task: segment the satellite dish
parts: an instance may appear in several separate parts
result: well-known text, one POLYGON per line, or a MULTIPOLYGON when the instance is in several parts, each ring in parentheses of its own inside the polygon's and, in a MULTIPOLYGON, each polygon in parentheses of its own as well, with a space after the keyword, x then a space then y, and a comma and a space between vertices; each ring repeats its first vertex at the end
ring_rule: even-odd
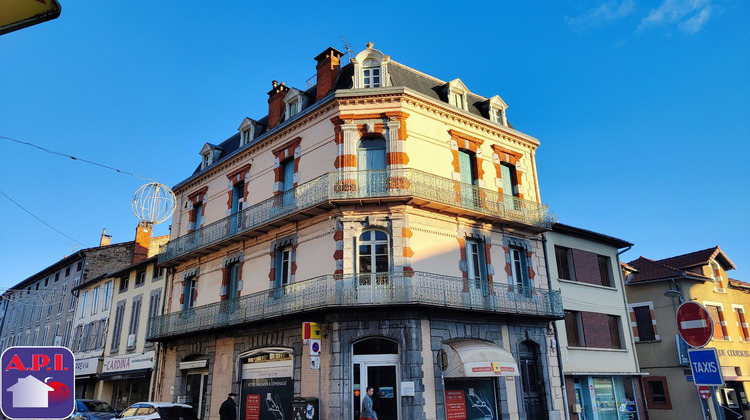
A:
POLYGON ((163 184, 156 182, 152 182, 142 186, 134 193, 131 205, 133 212, 139 221, 154 224, 159 224, 171 217, 175 209, 176 198, 171 189, 163 184))

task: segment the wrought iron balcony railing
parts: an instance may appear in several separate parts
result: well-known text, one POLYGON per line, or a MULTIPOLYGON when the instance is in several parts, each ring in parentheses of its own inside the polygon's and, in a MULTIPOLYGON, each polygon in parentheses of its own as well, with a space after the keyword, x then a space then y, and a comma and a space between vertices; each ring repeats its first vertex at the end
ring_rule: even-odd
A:
POLYGON ((391 169, 376 171, 331 172, 301 185, 283 194, 266 200, 197 230, 174 239, 162 246, 158 260, 161 264, 225 240, 233 236, 256 229, 295 213, 338 200, 384 198, 418 199, 422 205, 445 209, 462 209, 492 218, 548 230, 551 221, 548 206, 474 186, 413 169, 391 169))
POLYGON ((416 306, 446 308, 461 310, 558 318, 563 318, 561 292, 538 288, 518 288, 511 285, 495 283, 485 283, 479 286, 463 278, 423 272, 381 273, 374 275, 327 275, 277 288, 271 289, 224 301, 158 316, 149 321, 148 340, 159 341, 171 337, 243 324, 311 311, 329 308, 355 308, 379 306, 416 306))

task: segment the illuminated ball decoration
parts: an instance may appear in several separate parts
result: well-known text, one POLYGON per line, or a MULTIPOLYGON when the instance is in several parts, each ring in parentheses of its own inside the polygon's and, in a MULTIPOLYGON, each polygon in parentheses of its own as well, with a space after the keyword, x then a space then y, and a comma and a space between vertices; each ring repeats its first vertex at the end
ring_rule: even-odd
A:
POLYGON ((174 194, 169 187, 157 182, 152 182, 142 186, 134 193, 132 201, 132 211, 140 221, 155 224, 161 223, 168 219, 174 213, 176 200, 174 194))

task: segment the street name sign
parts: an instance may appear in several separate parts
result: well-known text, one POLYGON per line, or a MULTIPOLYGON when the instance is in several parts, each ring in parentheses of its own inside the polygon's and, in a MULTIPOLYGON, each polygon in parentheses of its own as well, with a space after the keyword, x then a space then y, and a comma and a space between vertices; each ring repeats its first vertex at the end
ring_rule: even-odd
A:
POLYGON ((724 381, 716 349, 712 348, 704 348, 700 349, 691 349, 688 354, 690 360, 690 364, 694 379, 694 383, 698 386, 702 385, 711 386, 724 386, 724 381))
POLYGON ((710 341, 713 336, 713 322, 711 316, 705 307, 698 302, 689 301, 680 305, 677 311, 677 325, 680 334, 687 344, 693 347, 703 347, 710 341))

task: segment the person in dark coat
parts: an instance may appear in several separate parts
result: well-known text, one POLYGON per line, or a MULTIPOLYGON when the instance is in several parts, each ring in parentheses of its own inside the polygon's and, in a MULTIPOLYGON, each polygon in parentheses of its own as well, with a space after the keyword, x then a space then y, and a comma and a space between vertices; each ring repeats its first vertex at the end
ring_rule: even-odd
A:
POLYGON ((219 412, 220 420, 237 420, 237 415, 235 399, 237 394, 233 393, 229 393, 227 399, 221 404, 219 412))

